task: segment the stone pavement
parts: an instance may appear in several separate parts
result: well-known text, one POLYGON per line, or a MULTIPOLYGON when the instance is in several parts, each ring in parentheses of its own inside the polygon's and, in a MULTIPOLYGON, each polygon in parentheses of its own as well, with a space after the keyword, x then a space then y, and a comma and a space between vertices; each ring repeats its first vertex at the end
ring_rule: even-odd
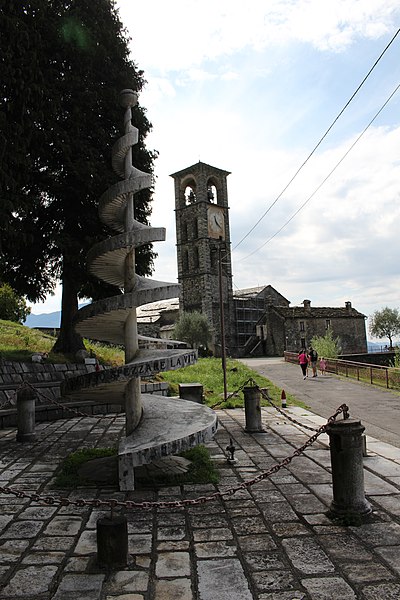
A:
MULTIPOLYGON (((179 506, 121 509, 128 519, 130 561, 128 567, 110 573, 99 568, 96 563, 96 522, 99 517, 110 512, 91 507, 48 505, 23 497, 0 493, 0 600, 354 600, 399 600, 400 593, 400 449, 368 437, 368 455, 365 459, 365 484, 367 496, 374 510, 370 523, 355 527, 336 526, 326 516, 332 497, 328 438, 324 433, 305 453, 274 474, 232 494, 201 503, 179 506)), ((122 494, 111 487, 83 488, 70 493, 51 489, 51 482, 61 459, 76 448, 114 445, 123 432, 124 416, 108 418, 76 418, 38 425, 36 443, 16 443, 14 429, 0 430, 0 486, 30 493, 66 495, 70 500, 119 498, 139 501, 171 501, 209 496, 217 490, 226 491, 245 481, 250 481, 293 452, 313 433, 281 416, 274 408, 262 408, 264 433, 248 434, 244 432, 244 413, 242 409, 218 411, 220 427, 215 440, 208 445, 221 475, 220 484, 163 488, 156 492, 143 490, 122 494), (227 464, 226 449, 231 437, 236 447, 237 464, 227 464)), ((319 426, 326 420, 300 408, 292 408, 287 412, 304 425, 319 426)))

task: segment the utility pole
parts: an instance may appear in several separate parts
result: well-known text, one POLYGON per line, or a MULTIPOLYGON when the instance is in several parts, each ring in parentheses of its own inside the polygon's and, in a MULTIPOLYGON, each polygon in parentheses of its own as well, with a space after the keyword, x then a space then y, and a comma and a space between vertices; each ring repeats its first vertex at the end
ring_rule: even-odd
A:
POLYGON ((218 269, 219 277, 219 296, 220 318, 220 327, 221 349, 221 355, 223 376, 224 398, 225 402, 227 398, 227 390, 226 367, 226 358, 225 335, 224 312, 223 293, 222 270, 222 239, 220 236, 219 253, 219 271, 218 269))

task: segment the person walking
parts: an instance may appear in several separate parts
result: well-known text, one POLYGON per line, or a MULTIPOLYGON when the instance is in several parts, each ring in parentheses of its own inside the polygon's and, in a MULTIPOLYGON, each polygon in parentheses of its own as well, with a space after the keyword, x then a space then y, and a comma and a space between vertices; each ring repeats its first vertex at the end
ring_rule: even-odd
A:
POLYGON ((302 372, 304 381, 306 379, 307 375, 308 357, 305 349, 301 349, 298 354, 298 359, 302 372))
POLYGON ((310 360, 311 366, 312 367, 313 377, 317 377, 317 367, 318 353, 314 350, 312 346, 310 346, 309 353, 310 360))
POLYGON ((326 360, 322 356, 319 362, 319 367, 322 375, 325 375, 326 371, 326 360))

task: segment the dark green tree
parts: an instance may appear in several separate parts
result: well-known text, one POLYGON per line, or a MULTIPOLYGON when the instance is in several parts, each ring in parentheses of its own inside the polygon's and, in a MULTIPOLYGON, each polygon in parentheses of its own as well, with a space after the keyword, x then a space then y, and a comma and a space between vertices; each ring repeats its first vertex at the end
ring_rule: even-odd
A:
POLYGON ((393 336, 400 334, 400 314, 398 309, 394 308, 384 307, 383 309, 375 311, 370 318, 369 330, 372 336, 379 338, 388 338, 391 349, 393 346, 393 336))
POLYGON ((174 337, 178 340, 184 341, 188 343, 191 348, 199 348, 200 345, 206 348, 210 337, 210 330, 208 321, 205 315, 197 311, 192 312, 183 312, 180 316, 175 326, 174 333, 174 337))
MULTIPOLYGON (((128 41, 112 0, 11 0, 3 2, 4 35, 0 36, 1 70, 0 120, 4 127, 0 151, 5 160, 1 173, 0 207, 0 233, 2 241, 0 261, 0 277, 31 301, 43 299, 60 279, 63 285, 61 330, 54 350, 71 353, 83 347, 81 338, 73 331, 72 322, 77 311, 79 298, 97 298, 118 294, 119 290, 91 278, 86 271, 85 256, 93 244, 114 232, 109 231, 99 220, 97 210, 99 197, 117 178, 111 168, 111 146, 122 131, 123 111, 118 102, 119 91, 128 87, 140 92, 145 82, 143 74, 129 57, 128 41)), ((145 138, 151 127, 144 108, 139 105, 133 111, 133 123, 139 130, 139 142, 133 149, 133 164, 141 170, 152 173, 155 154, 145 147, 145 138)), ((151 274, 154 255, 151 246, 138 249, 136 270, 140 274, 151 274)), ((144 190, 137 196, 136 218, 148 223, 152 190, 144 190)))

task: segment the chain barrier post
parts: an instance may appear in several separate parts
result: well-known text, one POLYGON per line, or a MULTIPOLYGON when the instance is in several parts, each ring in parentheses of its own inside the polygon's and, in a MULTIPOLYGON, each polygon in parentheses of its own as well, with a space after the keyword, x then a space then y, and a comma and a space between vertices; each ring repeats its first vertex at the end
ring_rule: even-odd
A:
POLYGON ((24 385, 17 390, 17 427, 16 442, 32 442, 36 440, 35 427, 35 405, 36 393, 34 388, 30 386, 24 385))
POLYGON ((107 516, 98 519, 96 524, 97 544, 97 563, 101 568, 114 569, 123 568, 127 566, 128 560, 128 536, 127 519, 125 515, 107 516))
POLYGON ((261 395, 259 386, 246 387, 243 388, 244 397, 245 419, 246 419, 245 432, 250 433, 263 432, 261 417, 261 412, 260 399, 261 395))
POLYGON ((370 504, 365 498, 363 464, 363 444, 362 435, 365 429, 360 420, 347 418, 343 420, 335 421, 328 424, 326 430, 330 439, 330 448, 333 488, 333 500, 331 504, 331 512, 334 516, 353 515, 368 515, 372 510, 370 504))

